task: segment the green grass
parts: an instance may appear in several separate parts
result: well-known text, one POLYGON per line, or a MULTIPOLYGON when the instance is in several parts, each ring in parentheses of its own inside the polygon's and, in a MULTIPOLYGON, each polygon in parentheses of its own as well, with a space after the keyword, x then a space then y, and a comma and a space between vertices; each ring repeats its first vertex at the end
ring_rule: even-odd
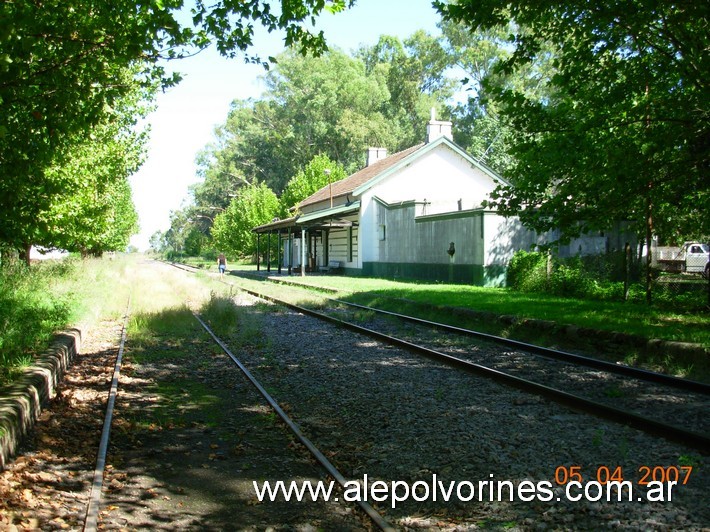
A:
POLYGON ((208 314, 223 327, 229 327, 233 320, 232 304, 219 293, 228 291, 228 287, 204 276, 197 276, 167 267, 147 268, 135 265, 129 276, 133 285, 132 311, 127 332, 126 359, 138 366, 143 366, 155 375, 149 389, 153 401, 129 420, 136 429, 145 430, 168 429, 196 425, 215 428, 221 425, 225 415, 229 412, 226 396, 227 391, 218 389, 195 376, 210 373, 215 355, 222 353, 219 347, 214 345, 193 314, 193 309, 203 315, 208 314))
MULTIPOLYGON (((205 270, 205 271, 218 272, 217 260, 209 260, 199 257, 185 257, 178 262, 180 262, 193 267, 205 270)), ((228 270, 235 269, 246 271, 256 271, 256 264, 252 264, 250 261, 240 260, 231 261, 228 259, 227 264, 228 270)), ((261 266, 265 269, 265 264, 261 266)))
MULTIPOLYGON (((99 300, 103 300, 104 312, 108 311, 106 292, 101 296, 91 297, 106 287, 102 279, 108 279, 105 261, 95 260, 84 261, 72 257, 59 261, 46 261, 34 264, 29 268, 22 263, 6 260, 0 268, 0 384, 8 383, 21 373, 22 369, 31 364, 36 353, 41 352, 47 347, 55 331, 80 323, 92 323, 97 317, 96 308, 99 300)), ((111 268, 120 268, 121 261, 116 261, 111 268)), ((118 289, 114 285, 113 292, 118 289)))
MULTIPOLYGON (((162 319, 169 321, 180 319, 182 324, 194 319, 189 312, 184 316, 186 301, 202 300, 209 296, 209 289, 204 287, 205 281, 196 278, 176 283, 161 282, 167 278, 176 279, 185 277, 182 273, 168 271, 159 276, 145 265, 143 255, 119 255, 114 259, 84 259, 69 257, 62 260, 33 263, 29 269, 22 263, 5 260, 0 267, 0 385, 10 382, 39 354, 47 348, 55 332, 70 327, 90 328, 100 320, 120 318, 125 313, 131 293, 131 332, 142 341, 139 320, 149 321, 155 319, 154 314, 166 308, 176 309, 172 314, 166 314, 162 319)), ((160 335, 159 324, 149 324, 152 329, 156 328, 160 335)))

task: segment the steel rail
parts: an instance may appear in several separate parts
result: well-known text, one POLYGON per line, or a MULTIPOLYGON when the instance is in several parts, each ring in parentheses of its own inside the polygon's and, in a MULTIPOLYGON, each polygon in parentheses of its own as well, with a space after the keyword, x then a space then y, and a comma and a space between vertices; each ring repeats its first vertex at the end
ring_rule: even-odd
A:
POLYGON ((618 374, 673 387, 686 391, 690 391, 710 395, 710 385, 697 381, 689 380, 629 366, 616 364, 606 361, 549 348, 459 327, 437 322, 430 321, 407 315, 331 298, 325 298, 331 301, 348 306, 371 311, 429 327, 469 336, 514 348, 541 356, 618 374))
POLYGON ((710 437, 622 410, 531 381, 471 362, 370 329, 303 307, 251 290, 239 287, 243 291, 255 297, 281 305, 303 314, 309 315, 368 336, 389 344, 397 346, 457 368, 482 376, 526 392, 539 395, 563 405, 573 410, 586 413, 628 426, 659 437, 697 449, 706 454, 710 454, 710 437))
MULTIPOLYGON (((634 378, 645 381, 664 385, 686 391, 710 395, 710 385, 697 381, 677 377, 653 371, 615 363, 524 342, 447 324, 427 320, 395 312, 323 296, 327 300, 339 304, 375 312, 425 326, 472 337, 509 347, 544 357, 634 378)), ((317 288, 293 283, 274 280, 287 286, 308 289, 317 288)), ((187 271, 191 271, 189 266, 181 268, 187 271)))
MULTIPOLYGON (((196 312, 192 312, 195 317, 211 337, 239 368, 251 383, 259 392, 299 440, 332 477, 345 489, 347 489, 347 480, 317 447, 304 435, 299 427, 286 413, 239 359, 234 355, 228 347, 211 329, 196 312)), ((358 500, 357 503, 360 507, 381 530, 389 532, 397 530, 391 525, 366 501, 358 500)))
POLYGON ((83 530, 90 532, 96 531, 98 526, 98 518, 106 459, 114 407, 117 394, 119 378, 127 332, 127 324, 131 299, 129 295, 122 327, 120 344, 114 368, 107 404, 103 427, 92 484, 83 530))

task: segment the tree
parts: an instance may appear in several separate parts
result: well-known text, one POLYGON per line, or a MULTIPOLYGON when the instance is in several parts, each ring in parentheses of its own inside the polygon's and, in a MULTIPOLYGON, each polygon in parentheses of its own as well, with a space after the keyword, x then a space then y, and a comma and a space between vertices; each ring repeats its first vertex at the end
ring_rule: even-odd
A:
POLYGON ((614 0, 602 0, 592 3, 584 1, 484 1, 434 2, 444 16, 481 30, 513 19, 525 29, 516 35, 514 52, 501 68, 503 72, 524 68, 544 51, 545 42, 556 46, 555 71, 548 84, 548 97, 538 102, 516 88, 502 87, 492 95, 513 126, 512 152, 515 157, 515 187, 500 187, 492 202, 503 214, 519 214, 524 223, 539 231, 559 229, 564 240, 589 231, 605 231, 614 221, 626 220, 634 223, 649 245, 653 234, 665 238, 684 235, 710 233, 710 222, 703 208, 710 199, 709 175, 710 122, 708 114, 710 91, 707 39, 710 8, 706 3, 679 3, 666 0, 639 0, 621 5, 614 0))
POLYGON ((156 253, 161 253, 165 250, 167 245, 165 241, 165 234, 159 230, 153 233, 149 239, 149 245, 152 251, 156 253))
POLYGON ((225 124, 218 129, 216 143, 206 149, 201 156, 205 187, 213 187, 207 183, 220 182, 236 189, 247 183, 263 181, 279 194, 283 190, 288 180, 316 156, 322 154, 343 165, 348 173, 363 167, 366 148, 370 146, 383 146, 394 152, 423 140, 423 128, 433 104, 444 102, 451 92, 450 86, 441 76, 441 72, 428 71, 429 66, 444 61, 435 55, 442 52, 435 39, 418 33, 406 47, 391 37, 387 44, 400 51, 393 55, 378 49, 371 52, 363 49, 355 58, 334 49, 319 57, 303 56, 290 51, 279 56, 277 66, 265 77, 266 91, 259 100, 234 101, 225 124), (431 50, 430 58, 424 59, 413 54, 431 50), (405 91, 397 88, 406 80, 410 80, 405 91), (399 57, 397 65, 388 63, 393 57, 399 57))
POLYGON ((91 128, 87 139, 83 134, 78 136, 66 153, 45 170, 45 175, 53 181, 67 183, 67 192, 53 199, 46 209, 39 210, 30 242, 46 247, 56 247, 80 252, 84 255, 125 249, 130 236, 138 230, 138 218, 133 203, 128 179, 142 164, 144 149, 147 139, 146 133, 136 130, 134 123, 136 118, 145 114, 143 90, 123 97, 117 104, 110 119, 91 128))
MULTIPOLYGON (((0 3, 0 20, 13 22, 0 25, 0 163, 4 173, 0 184, 0 241, 15 247, 27 247, 37 232, 38 214, 51 206, 53 201, 72 189, 60 173, 47 172, 48 168, 61 162, 92 128, 109 119, 116 102, 139 85, 151 87, 158 83, 164 87, 177 82, 179 76, 168 76, 162 59, 176 59, 216 41, 220 53, 231 56, 245 52, 252 45, 253 25, 259 22, 270 31, 283 29, 286 43, 306 52, 322 53, 326 49, 322 34, 307 30, 306 23, 323 10, 340 11, 353 2, 343 0, 295 0, 282 3, 278 14, 272 10, 269 2, 233 2, 225 0, 207 4, 198 0, 193 8, 191 26, 181 26, 176 15, 183 6, 183 0, 149 0, 139 3, 129 0, 85 2, 77 0, 48 0, 37 2, 11 0, 0 3), (125 80, 124 71, 139 68, 132 80, 125 80)), ((261 58, 246 56, 247 60, 257 61, 261 58)))
POLYGON ((552 74, 549 70, 554 53, 539 54, 535 61, 516 71, 502 71, 501 67, 510 57, 515 46, 510 37, 519 29, 512 21, 498 26, 472 31, 466 25, 444 20, 440 25, 443 33, 448 66, 462 78, 461 83, 465 88, 467 99, 456 106, 452 113, 452 119, 455 123, 454 140, 475 157, 508 178, 514 180, 514 176, 510 175, 514 160, 509 150, 511 125, 505 116, 501 116, 498 104, 489 94, 502 87, 514 87, 538 101, 546 97, 545 86, 552 74))
POLYGON ((350 169, 360 166, 367 146, 394 143, 392 128, 380 111, 390 95, 381 80, 368 77, 361 62, 337 51, 331 51, 320 57, 305 57, 289 52, 279 56, 277 66, 265 78, 267 89, 261 100, 235 101, 226 122, 217 132, 218 142, 204 159, 212 165, 204 174, 241 186, 245 182, 265 181, 274 191, 281 192, 289 178, 321 152, 350 169))
POLYGON ((430 36, 420 29, 403 42, 397 37, 383 35, 374 46, 360 48, 355 56, 365 62, 367 75, 383 78, 389 92, 389 97, 382 110, 387 120, 397 127, 397 144, 388 147, 394 151, 406 148, 421 142, 423 137, 422 128, 427 121, 432 107, 438 107, 439 117, 448 117, 447 100, 452 96, 455 84, 446 74, 450 60, 439 38, 430 36))
POLYGON ((264 183, 243 187, 225 210, 216 216, 212 229, 212 233, 215 246, 218 250, 240 258, 255 257, 257 252, 257 235, 251 231, 255 227, 270 222, 279 213, 279 202, 277 197, 271 189, 264 183))
POLYGON ((330 160, 326 155, 318 155, 312 159, 308 165, 289 180, 280 198, 281 216, 289 216, 289 209, 294 207, 301 201, 327 185, 345 178, 347 175, 342 165, 330 160))

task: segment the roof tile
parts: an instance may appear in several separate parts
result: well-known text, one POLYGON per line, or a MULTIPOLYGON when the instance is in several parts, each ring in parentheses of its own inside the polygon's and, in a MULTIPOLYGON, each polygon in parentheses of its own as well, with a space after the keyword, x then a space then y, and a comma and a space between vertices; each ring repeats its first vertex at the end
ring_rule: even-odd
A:
MULTIPOLYGON (((337 197, 352 193, 357 188, 364 184, 398 163, 403 159, 426 145, 422 143, 393 154, 364 168, 353 174, 339 181, 332 183, 332 196, 337 197)), ((303 207, 330 199, 331 192, 328 184, 322 188, 310 196, 299 203, 297 207, 303 207)))

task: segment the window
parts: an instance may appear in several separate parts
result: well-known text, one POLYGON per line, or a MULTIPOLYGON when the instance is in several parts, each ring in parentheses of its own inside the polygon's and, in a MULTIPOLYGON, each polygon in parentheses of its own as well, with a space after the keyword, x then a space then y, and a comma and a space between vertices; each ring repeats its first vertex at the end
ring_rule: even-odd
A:
POLYGON ((380 224, 378 227, 378 236, 380 241, 384 241, 386 238, 386 228, 384 224, 380 224))

